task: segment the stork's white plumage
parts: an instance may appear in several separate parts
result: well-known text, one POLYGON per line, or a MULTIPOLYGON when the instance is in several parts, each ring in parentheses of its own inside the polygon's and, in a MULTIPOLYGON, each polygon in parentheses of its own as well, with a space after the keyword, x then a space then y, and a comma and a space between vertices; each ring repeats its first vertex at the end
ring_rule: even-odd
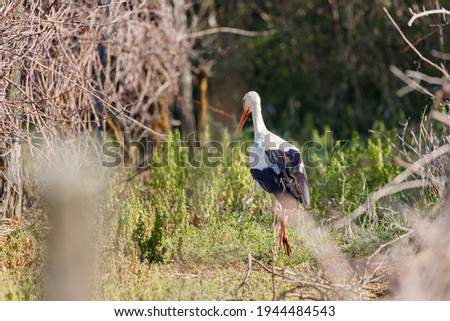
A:
POLYGON ((251 147, 249 157, 250 169, 252 176, 262 187, 266 191, 273 194, 282 205, 281 217, 279 218, 280 224, 279 241, 282 246, 289 257, 292 251, 286 233, 287 218, 285 210, 297 208, 301 202, 305 208, 309 208, 310 204, 307 175, 298 148, 267 130, 262 117, 260 96, 255 92, 250 90, 243 98, 243 111, 235 137, 237 138, 247 118, 251 112, 254 129, 254 142, 251 147))

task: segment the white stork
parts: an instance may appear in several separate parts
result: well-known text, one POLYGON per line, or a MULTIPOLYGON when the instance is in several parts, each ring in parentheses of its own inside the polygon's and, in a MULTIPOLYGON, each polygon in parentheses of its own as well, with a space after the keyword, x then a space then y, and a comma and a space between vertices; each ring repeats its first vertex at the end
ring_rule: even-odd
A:
POLYGON ((260 96, 254 91, 250 91, 243 97, 243 111, 235 137, 238 137, 245 122, 250 113, 252 114, 254 129, 254 142, 251 147, 249 156, 250 170, 252 176, 261 186, 265 191, 273 194, 280 203, 282 208, 280 220, 279 244, 282 244, 287 255, 290 256, 292 250, 286 234, 287 217, 285 211, 288 209, 297 209, 301 202, 305 208, 310 208, 310 202, 307 175, 298 148, 267 130, 262 117, 260 96))

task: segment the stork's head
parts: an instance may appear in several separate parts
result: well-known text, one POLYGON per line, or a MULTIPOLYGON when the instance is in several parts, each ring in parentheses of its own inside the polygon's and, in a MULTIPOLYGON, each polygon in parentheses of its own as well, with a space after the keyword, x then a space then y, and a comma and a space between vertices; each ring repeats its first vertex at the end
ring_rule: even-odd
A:
POLYGON ((254 112, 259 109, 261 108, 261 103, 260 96, 254 91, 249 91, 243 98, 243 111, 238 128, 236 132, 235 137, 236 138, 238 137, 245 122, 248 117, 252 111, 254 112))

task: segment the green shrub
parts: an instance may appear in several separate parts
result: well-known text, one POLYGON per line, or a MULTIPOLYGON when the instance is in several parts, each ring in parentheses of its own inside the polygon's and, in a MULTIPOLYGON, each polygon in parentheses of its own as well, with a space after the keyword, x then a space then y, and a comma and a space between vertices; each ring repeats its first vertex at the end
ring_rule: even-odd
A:
POLYGON ((343 216, 352 211, 367 199, 367 195, 379 189, 390 181, 396 175, 400 172, 401 168, 393 163, 393 152, 391 146, 387 141, 377 137, 369 138, 366 144, 362 141, 356 131, 350 140, 341 149, 339 144, 331 151, 327 153, 326 166, 321 166, 315 169, 316 172, 310 180, 310 186, 313 206, 321 212, 321 216, 326 218, 329 212, 339 210, 343 216))

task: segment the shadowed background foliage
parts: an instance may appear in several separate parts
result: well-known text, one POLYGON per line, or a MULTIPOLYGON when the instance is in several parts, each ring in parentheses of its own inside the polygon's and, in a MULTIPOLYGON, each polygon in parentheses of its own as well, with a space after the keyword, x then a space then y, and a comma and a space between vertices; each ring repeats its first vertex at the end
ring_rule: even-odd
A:
MULTIPOLYGON (((435 8, 436 1, 354 1, 323 0, 278 2, 262 0, 248 1, 220 1, 216 2, 218 24, 251 30, 277 30, 272 36, 252 38, 229 35, 219 35, 212 55, 217 57, 212 84, 212 95, 223 108, 239 110, 242 95, 249 90, 257 90, 262 97, 264 114, 270 128, 303 140, 310 139, 313 128, 322 130, 328 126, 342 139, 349 139, 354 130, 366 136, 369 129, 383 122, 388 128, 398 127, 400 122, 410 117, 415 122, 419 121, 422 108, 427 102, 427 98, 415 92, 401 98, 396 96, 396 90, 404 85, 388 70, 391 64, 403 69, 410 69, 437 74, 424 65, 406 45, 383 12, 383 6, 388 9, 417 48, 428 53, 432 48, 445 52, 448 47, 448 27, 435 27, 444 20, 441 16, 427 17, 424 24, 416 23, 411 29, 405 25, 410 16, 407 9, 435 8), (430 28, 426 25, 436 25, 430 28)), ((445 1, 439 1, 445 8, 445 1)))

